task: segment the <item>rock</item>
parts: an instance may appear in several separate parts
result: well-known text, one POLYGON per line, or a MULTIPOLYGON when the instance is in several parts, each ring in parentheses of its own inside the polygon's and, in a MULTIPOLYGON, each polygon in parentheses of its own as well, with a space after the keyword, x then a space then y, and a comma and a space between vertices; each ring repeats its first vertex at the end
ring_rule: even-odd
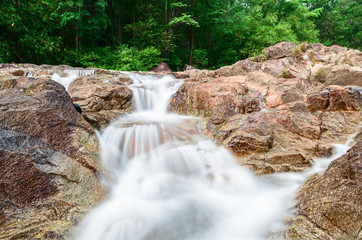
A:
POLYGON ((204 118, 199 125, 200 131, 231 150, 238 158, 240 163, 253 168, 255 172, 263 174, 267 173, 291 171, 301 171, 311 166, 313 156, 324 157, 331 155, 331 143, 344 143, 358 130, 362 119, 361 106, 361 78, 362 52, 337 46, 326 47, 321 44, 300 44, 282 42, 265 49, 263 55, 239 61, 232 65, 223 67, 214 71, 204 70, 191 70, 174 74, 178 77, 188 78, 172 99, 169 107, 171 111, 183 114, 199 116, 204 118), (258 129, 263 129, 261 133, 258 129))
POLYGON ((331 148, 330 143, 344 143, 350 135, 357 131, 361 120, 361 100, 359 87, 353 86, 346 87, 336 86, 325 87, 321 83, 301 78, 278 78, 260 71, 255 71, 242 76, 222 77, 222 76, 199 78, 187 80, 174 96, 169 106, 170 111, 207 118, 206 123, 200 125, 200 131, 230 149, 239 160, 241 164, 251 167, 257 173, 263 174, 276 172, 295 171, 302 171, 311 166, 313 156, 324 157, 331 155, 331 148))
POLYGON ((274 108, 280 106, 280 105, 297 101, 303 101, 307 94, 317 90, 322 89, 323 85, 319 83, 306 79, 300 78, 295 78, 287 79, 282 78, 276 79, 270 84, 268 91, 268 95, 266 98, 266 108, 274 108))
POLYGON ((319 43, 310 43, 312 44, 307 44, 306 48, 307 50, 310 49, 314 51, 315 52, 319 52, 323 50, 324 50, 325 46, 323 44, 319 43))
POLYGON ((170 73, 172 72, 170 68, 167 63, 161 62, 160 61, 159 65, 151 69, 150 71, 158 73, 170 73))
POLYGON ((333 45, 329 47, 328 50, 330 52, 332 52, 336 54, 342 53, 347 51, 348 49, 345 47, 340 46, 336 45, 333 45))
POLYGON ((311 157, 318 147, 319 129, 319 122, 317 118, 311 115, 303 104, 297 102, 292 104, 286 105, 282 108, 268 111, 255 112, 250 114, 241 115, 236 115, 228 120, 222 127, 215 129, 210 128, 211 135, 220 143, 228 147, 235 156, 239 157, 239 162, 244 165, 251 166, 256 173, 263 174, 276 172, 295 171, 301 171, 311 166, 312 161, 311 157))
POLYGON ((297 206, 298 210, 296 216, 290 220, 290 225, 286 233, 286 239, 328 239, 332 240, 337 239, 361 239, 361 226, 362 212, 361 207, 362 203, 361 199, 362 185, 361 168, 362 170, 362 141, 360 141, 344 155, 331 163, 326 171, 323 175, 315 175, 308 179, 299 191, 297 198, 298 201, 297 206))
POLYGON ((191 65, 188 65, 186 64, 183 69, 185 71, 193 70, 197 70, 197 68, 191 65))
POLYGON ((15 64, 1 63, 0 65, 0 69, 17 68, 19 68, 19 66, 15 64))
POLYGON ((306 102, 308 108, 311 112, 320 111, 358 111, 362 109, 362 88, 354 86, 347 87, 335 86, 330 86, 325 89, 317 93, 312 94, 307 97, 306 102))
POLYGON ((99 178, 103 171, 98 158, 99 150, 94 131, 75 109, 71 100, 63 86, 45 77, 41 78, 32 78, 22 77, 17 79, 14 86, 0 90, 0 105, 2 109, 0 113, 0 239, 47 239, 51 238, 62 239, 71 239, 74 225, 81 221, 84 215, 103 198, 104 190, 101 185, 99 178))
POLYGON ((290 57, 295 49, 297 45, 295 43, 287 42, 281 42, 279 43, 267 48, 265 51, 268 57, 269 58, 274 59, 278 59, 288 57, 290 57))
POLYGON ((110 123, 113 119, 117 118, 122 114, 131 112, 133 109, 132 96, 132 92, 126 85, 131 81, 126 77, 116 77, 102 74, 98 75, 86 76, 75 79, 68 89, 74 103, 78 104, 82 110, 83 116, 95 127, 99 129, 104 127, 110 123))
POLYGON ((323 112, 319 117, 321 120, 321 135, 319 140, 321 144, 336 143, 340 143, 342 144, 349 140, 350 136, 361 130, 360 129, 359 126, 361 126, 362 112, 360 111, 336 111, 332 112, 323 112))
POLYGON ((340 66, 336 66, 327 74, 326 78, 325 85, 340 85, 344 86, 351 85, 362 86, 362 67, 357 66, 343 65, 338 65, 340 66))
POLYGON ((19 69, 20 70, 14 70, 9 73, 12 74, 14 76, 24 76, 24 71, 23 71, 19 69))
POLYGON ((212 123, 217 124, 223 123, 226 119, 236 114, 250 112, 261 111, 262 94, 256 90, 254 90, 248 94, 249 90, 246 84, 248 80, 244 77, 223 77, 212 80, 200 82, 186 82, 171 101, 169 108, 172 111, 206 117, 210 117, 212 123))

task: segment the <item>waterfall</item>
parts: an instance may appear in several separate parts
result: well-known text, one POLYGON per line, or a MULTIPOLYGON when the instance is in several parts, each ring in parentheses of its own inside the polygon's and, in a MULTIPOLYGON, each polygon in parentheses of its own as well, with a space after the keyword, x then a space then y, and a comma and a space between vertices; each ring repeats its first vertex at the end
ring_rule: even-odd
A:
POLYGON ((136 108, 135 112, 120 118, 105 129, 99 137, 102 150, 102 163, 111 176, 109 182, 111 191, 107 199, 87 216, 84 222, 78 239, 83 240, 237 240, 245 239, 250 240, 266 239, 271 232, 279 231, 283 226, 283 220, 291 214, 292 200, 298 186, 305 180, 306 174, 296 173, 281 174, 259 177, 243 167, 236 164, 236 160, 225 148, 216 146, 212 141, 200 135, 196 127, 196 118, 167 113, 167 106, 170 98, 183 82, 170 76, 159 77, 130 74, 129 77, 134 81, 130 86, 133 92, 136 108))
POLYGON ((64 89, 68 89, 69 85, 78 77, 85 76, 93 75, 95 72, 95 70, 89 69, 65 69, 64 72, 65 73, 68 75, 64 77, 62 77, 56 73, 53 74, 51 78, 53 80, 61 84, 66 88, 64 89))

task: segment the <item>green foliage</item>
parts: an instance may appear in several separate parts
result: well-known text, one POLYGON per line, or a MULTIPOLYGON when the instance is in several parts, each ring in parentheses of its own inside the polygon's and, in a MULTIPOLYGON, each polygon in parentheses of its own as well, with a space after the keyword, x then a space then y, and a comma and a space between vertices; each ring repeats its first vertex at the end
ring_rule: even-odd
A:
MULTIPOLYGON (((302 52, 306 51, 304 42, 321 42, 326 45, 337 44, 362 50, 362 33, 361 29, 362 15, 362 4, 354 0, 246 0, 240 1, 228 0, 67 0, 6 0, 0 2, 0 62, 24 62, 56 64, 66 63, 77 66, 105 67, 115 69, 146 70, 161 59, 167 60, 173 70, 180 70, 186 63, 204 68, 215 68, 234 63, 243 58, 260 55, 254 59, 263 62, 268 56, 262 55, 262 49, 282 41, 302 43, 300 47, 302 52)), ((296 58, 302 54, 297 48, 295 52, 296 58)))
POLYGON ((72 50, 68 52, 69 58, 65 61, 71 65, 75 65, 85 67, 98 67, 108 69, 124 71, 131 71, 135 70, 144 71, 148 71, 162 61, 161 54, 160 50, 150 47, 140 50, 133 47, 128 47, 127 45, 123 45, 117 48, 106 47, 104 48, 99 48, 84 52, 80 53, 72 50))
POLYGON ((322 43, 329 46, 335 44, 345 46, 351 48, 356 48, 362 50, 362 33, 361 29, 362 15, 362 5, 360 1, 350 0, 335 0, 331 1, 325 0, 308 0, 307 3, 311 9, 321 8, 323 10, 316 20, 317 29, 319 30, 319 37, 322 43))
POLYGON ((181 24, 185 24, 189 26, 198 27, 200 27, 199 23, 193 19, 191 15, 185 13, 181 13, 183 14, 179 17, 176 17, 172 18, 170 22, 167 24, 170 26, 175 26, 181 24))
POLYGON ((207 50, 205 49, 195 49, 193 53, 193 62, 195 66, 200 67, 206 67, 208 64, 207 50))

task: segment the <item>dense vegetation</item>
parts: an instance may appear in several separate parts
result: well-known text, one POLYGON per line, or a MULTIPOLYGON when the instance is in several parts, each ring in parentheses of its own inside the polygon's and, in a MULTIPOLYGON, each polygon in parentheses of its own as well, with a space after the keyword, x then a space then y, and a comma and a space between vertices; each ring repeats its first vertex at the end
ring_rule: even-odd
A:
POLYGON ((57 64, 66 64, 87 67, 100 67, 123 70, 147 70, 161 60, 167 61, 174 70, 179 70, 185 64, 191 64, 200 67, 213 68, 232 63, 240 59, 260 53, 263 48, 281 41, 307 42, 320 42, 327 45, 338 44, 348 47, 361 49, 362 44, 361 22, 362 18, 362 5, 361 0, 192 0, 1 0, 0 5, 0 62, 23 62, 57 64))

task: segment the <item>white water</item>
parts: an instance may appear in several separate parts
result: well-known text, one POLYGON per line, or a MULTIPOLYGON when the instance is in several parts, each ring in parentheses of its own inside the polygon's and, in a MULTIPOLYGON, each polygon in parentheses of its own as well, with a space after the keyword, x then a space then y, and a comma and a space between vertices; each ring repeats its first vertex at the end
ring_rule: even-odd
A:
POLYGON ((52 75, 51 79, 61 84, 66 88, 64 89, 68 89, 69 85, 78 77, 82 76, 86 76, 93 75, 95 72, 95 70, 89 69, 67 69, 63 71, 68 75, 64 77, 62 77, 56 73, 52 75))
MULTIPOLYGON (((194 123, 195 119, 166 113, 169 97, 180 87, 182 81, 169 76, 160 78, 133 74, 129 76, 135 81, 130 87, 133 91, 137 109, 135 113, 124 116, 106 128, 99 137, 102 149, 102 159, 104 166, 112 175, 110 182, 112 190, 107 200, 88 215, 78 239, 83 240, 251 240, 266 239, 268 234, 281 229, 283 220, 290 215, 294 196, 297 189, 310 173, 294 173, 280 174, 258 177, 245 168, 238 166, 230 153, 224 147, 218 147, 210 140, 199 135, 194 123)), ((311 172, 323 169, 335 158, 344 153, 348 147, 336 144, 337 155, 329 159, 317 159, 324 166, 315 165, 311 172)))

